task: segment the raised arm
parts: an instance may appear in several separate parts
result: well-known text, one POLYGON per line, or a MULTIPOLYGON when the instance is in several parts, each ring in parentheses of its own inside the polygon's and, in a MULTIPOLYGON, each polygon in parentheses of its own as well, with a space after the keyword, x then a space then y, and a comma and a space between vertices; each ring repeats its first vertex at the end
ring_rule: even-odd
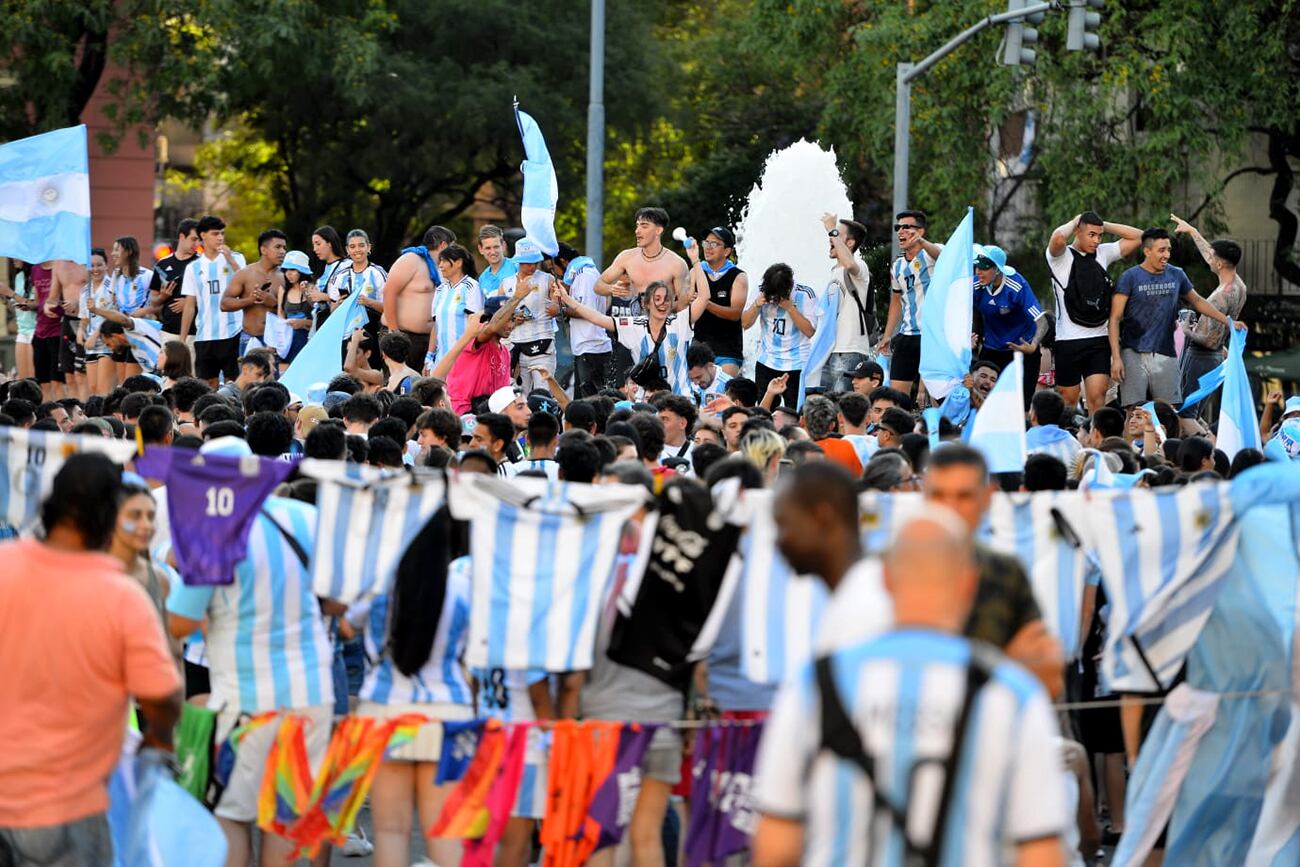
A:
POLYGON ((1142 230, 1125 224, 1104 222, 1103 231, 1120 237, 1120 252, 1122 257, 1128 257, 1140 246, 1142 230))
MULTIPOLYGON (((860 269, 844 239, 843 233, 829 237, 831 248, 835 257, 837 264, 843 267, 854 276, 858 276, 860 269)), ((825 213, 822 218, 822 223, 828 233, 835 231, 840 222, 836 214, 825 213)))
POLYGON ((563 286, 557 280, 552 290, 554 298, 565 313, 571 317, 581 318, 612 333, 616 332, 616 324, 613 318, 575 300, 571 296, 563 286))
POLYGON ((1082 213, 1054 230, 1048 245, 1048 254, 1054 258, 1060 257, 1065 251, 1070 239, 1077 230, 1082 213))
POLYGON ((811 337, 815 334, 816 327, 812 320, 804 315, 792 298, 787 298, 779 305, 788 312, 792 320, 803 336, 807 337, 811 337))
POLYGON ((1196 228, 1175 214, 1171 213, 1170 218, 1175 224, 1175 234, 1187 234, 1198 249, 1207 265, 1212 265, 1215 254, 1211 246, 1196 228))
POLYGON ((348 343, 344 364, 344 372, 350 374, 365 384, 375 386, 383 384, 384 378, 382 372, 371 369, 369 365, 360 355, 359 348, 365 337, 364 329, 358 328, 353 333, 348 343))

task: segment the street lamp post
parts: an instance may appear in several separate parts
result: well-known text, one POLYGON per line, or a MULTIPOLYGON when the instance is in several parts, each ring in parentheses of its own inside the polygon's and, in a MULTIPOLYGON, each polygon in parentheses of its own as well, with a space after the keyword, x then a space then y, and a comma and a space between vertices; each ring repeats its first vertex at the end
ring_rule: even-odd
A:
POLYGON ((603 258, 603 171, 605 128, 605 116, 603 99, 605 39, 605 0, 591 0, 590 72, 586 172, 586 188, 587 218, 585 238, 585 253, 601 266, 603 258))

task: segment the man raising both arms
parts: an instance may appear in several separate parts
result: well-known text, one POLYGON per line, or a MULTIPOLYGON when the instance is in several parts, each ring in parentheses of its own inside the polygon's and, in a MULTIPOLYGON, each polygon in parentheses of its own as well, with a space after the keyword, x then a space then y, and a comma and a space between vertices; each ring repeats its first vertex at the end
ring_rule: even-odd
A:
MULTIPOLYGON (((608 315, 615 318, 641 315, 640 299, 647 286, 657 281, 670 285, 679 310, 690 302, 691 294, 688 290, 688 268, 684 258, 662 246, 662 236, 669 223, 669 216, 666 210, 656 207, 644 207, 635 214, 635 247, 620 252, 596 282, 595 293, 612 298, 608 315)), ((630 351, 615 342, 611 382, 623 383, 632 364, 630 351)))
POLYGON ((1111 378, 1111 356, 1108 327, 1112 289, 1106 270, 1115 260, 1126 258, 1136 250, 1141 240, 1141 231, 1131 226, 1106 222, 1094 211, 1085 211, 1053 232, 1046 254, 1052 277, 1056 311, 1056 325, 1054 355, 1057 388, 1067 404, 1067 412, 1079 406, 1081 386, 1086 389, 1087 409, 1090 414, 1104 405, 1111 378), (1118 235, 1121 240, 1104 244, 1100 241, 1105 233, 1118 235), (1067 247, 1071 234, 1074 242, 1067 247))
POLYGON ((898 212, 894 228, 902 254, 891 264, 891 293, 885 329, 877 348, 880 354, 891 356, 890 369, 891 387, 910 396, 912 386, 919 374, 921 331, 921 307, 929 287, 933 269, 942 247, 925 239, 928 223, 926 213, 917 209, 898 212))
POLYGON ((382 292, 384 307, 382 321, 389 330, 401 330, 411 342, 411 354, 405 362, 414 370, 423 369, 425 350, 429 345, 433 309, 434 293, 441 280, 437 265, 438 255, 457 239, 455 234, 442 226, 433 226, 423 236, 423 245, 404 249, 390 271, 382 292))
POLYGON ((266 311, 276 309, 279 298, 284 289, 284 277, 281 268, 287 252, 287 236, 278 229, 268 229, 258 237, 259 260, 237 272, 231 280, 222 297, 221 311, 242 311, 242 330, 239 343, 239 356, 244 357, 249 349, 265 347, 266 311))

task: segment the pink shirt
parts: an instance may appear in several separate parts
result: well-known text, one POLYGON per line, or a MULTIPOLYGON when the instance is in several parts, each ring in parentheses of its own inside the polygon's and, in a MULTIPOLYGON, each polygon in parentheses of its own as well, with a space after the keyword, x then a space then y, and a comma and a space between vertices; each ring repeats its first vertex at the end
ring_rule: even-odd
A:
POLYGON ((0 714, 0 827, 33 827, 65 823, 106 811, 108 804, 106 782, 119 757, 127 724, 128 696, 163 699, 182 687, 178 670, 164 640, 160 619, 144 590, 124 573, 120 563, 104 554, 62 552, 30 539, 0 545, 0 714))
POLYGON ((454 363, 447 377, 447 390, 455 413, 460 414, 468 412, 473 398, 489 396, 495 391, 510 384, 510 353, 497 339, 481 343, 473 340, 461 353, 454 363))

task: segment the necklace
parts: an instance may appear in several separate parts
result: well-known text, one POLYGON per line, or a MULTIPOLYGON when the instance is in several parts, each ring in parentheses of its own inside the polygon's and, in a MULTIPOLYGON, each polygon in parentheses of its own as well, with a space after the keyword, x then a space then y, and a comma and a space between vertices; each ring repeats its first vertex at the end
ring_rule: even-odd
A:
POLYGON ((640 250, 642 257, 647 261, 654 261, 660 258, 666 252, 666 248, 661 245, 660 250, 658 253, 652 256, 647 255, 644 248, 640 250))

